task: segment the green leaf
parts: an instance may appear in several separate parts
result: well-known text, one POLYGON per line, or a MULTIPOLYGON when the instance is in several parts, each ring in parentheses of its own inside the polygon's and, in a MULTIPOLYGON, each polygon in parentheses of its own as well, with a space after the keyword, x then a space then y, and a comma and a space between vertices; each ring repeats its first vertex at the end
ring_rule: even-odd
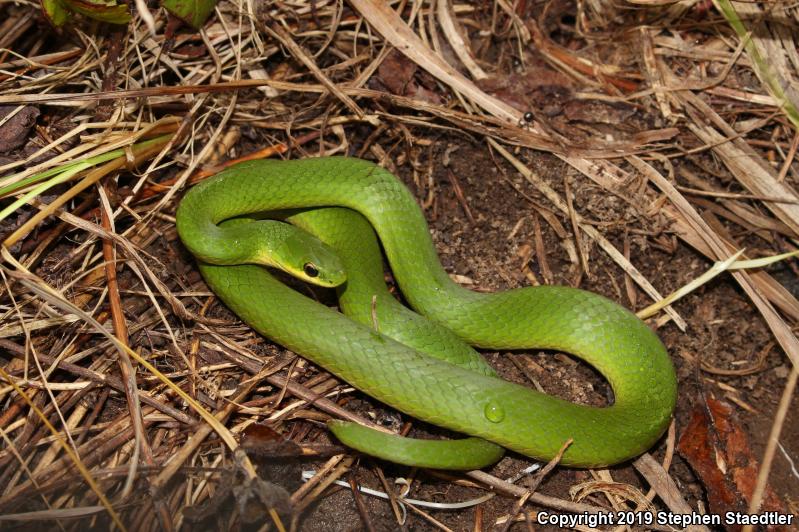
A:
POLYGON ((119 4, 113 1, 109 2, 86 0, 63 0, 64 4, 69 8, 76 12, 96 20, 116 24, 127 24, 131 19, 127 4, 119 4))
POLYGON ((67 22, 71 15, 70 11, 64 6, 60 0, 41 0, 42 9, 49 20, 55 27, 59 27, 63 25, 67 22))
POLYGON ((213 11, 216 4, 216 0, 163 0, 162 5, 173 15, 181 19, 194 28, 198 29, 202 26, 213 11))

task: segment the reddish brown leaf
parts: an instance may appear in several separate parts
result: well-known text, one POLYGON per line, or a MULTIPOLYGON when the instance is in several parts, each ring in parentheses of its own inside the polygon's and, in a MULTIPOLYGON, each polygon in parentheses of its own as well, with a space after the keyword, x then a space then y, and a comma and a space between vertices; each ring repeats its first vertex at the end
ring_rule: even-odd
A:
POLYGON ((565 75, 553 69, 544 63, 536 60, 531 59, 523 73, 502 74, 477 81, 477 83, 483 90, 521 111, 536 109, 548 116, 559 114, 564 103, 570 100, 572 93, 573 82, 565 75))
POLYGON ((241 442, 243 446, 254 446, 260 444, 285 441, 287 439, 272 428, 266 425, 259 423, 255 423, 247 426, 243 431, 241 437, 241 442))
POLYGON ((174 49, 174 54, 179 54, 191 58, 197 58, 204 57, 208 54, 208 50, 204 44, 185 44, 181 46, 174 49))
POLYGON ((378 76, 379 80, 390 92, 400 95, 405 95, 408 84, 412 82, 413 77, 417 69, 417 65, 395 50, 392 50, 382 63, 378 69, 378 76))
MULTIPOLYGON (((759 471, 759 464, 752 452, 745 432, 735 419, 731 405, 708 397, 706 402, 695 407, 688 425, 683 431, 678 444, 678 451, 689 463, 706 489, 710 513, 723 515, 727 512, 739 512, 746 513, 759 471)), ((770 487, 767 490, 759 513, 768 512, 787 513, 784 505, 770 487)), ((788 530, 789 528, 769 525, 768 530, 788 530)), ((741 526, 729 526, 727 530, 739 530, 741 526)))
POLYGON ((396 50, 392 50, 380 66, 373 81, 379 83, 391 93, 416 99, 430 103, 439 104, 443 103, 443 99, 434 91, 435 83, 432 79, 427 83, 428 74, 419 70, 417 65, 405 56, 396 50))

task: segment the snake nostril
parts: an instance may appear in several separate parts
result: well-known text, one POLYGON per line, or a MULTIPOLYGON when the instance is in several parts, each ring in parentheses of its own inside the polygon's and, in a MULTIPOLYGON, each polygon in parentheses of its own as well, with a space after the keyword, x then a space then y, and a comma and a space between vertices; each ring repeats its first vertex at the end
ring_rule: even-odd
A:
POLYGON ((318 276, 319 275, 319 271, 316 266, 312 263, 309 262, 304 264, 303 269, 304 273, 309 277, 314 278, 318 276))

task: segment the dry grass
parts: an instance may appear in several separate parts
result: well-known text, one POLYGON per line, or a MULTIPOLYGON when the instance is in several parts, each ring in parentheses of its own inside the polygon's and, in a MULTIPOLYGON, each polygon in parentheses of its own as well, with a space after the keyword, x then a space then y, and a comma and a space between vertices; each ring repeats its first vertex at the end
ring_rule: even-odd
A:
MULTIPOLYGON (((675 251, 677 237, 713 263, 793 252, 799 235, 797 89, 799 8, 789 3, 718 2, 666 1, 552 3, 416 1, 384 3, 376 0, 257 2, 225 0, 201 32, 173 31, 160 11, 155 16, 155 35, 138 16, 129 28, 79 27, 59 36, 35 27, 32 4, 0 2, 0 107, 0 130, 11 131, 15 116, 35 105, 42 115, 25 144, 0 157, 1 222, 0 366, 0 520, 72 529, 115 525, 132 529, 178 529, 218 511, 216 522, 284 530, 299 527, 301 510, 318 503, 340 477, 358 478, 353 455, 326 440, 318 422, 334 416, 372 424, 362 413, 343 408, 339 400, 353 391, 225 315, 180 251, 171 214, 184 189, 235 160, 273 156, 358 155, 412 175, 429 208, 436 203, 432 168, 437 140, 448 137, 490 154, 502 171, 522 176, 535 236, 525 255, 538 259, 538 269, 522 268, 529 281, 554 279, 543 235, 552 235, 571 256, 573 279, 608 277, 622 275, 629 305, 645 309, 658 329, 671 322, 688 336, 697 324, 671 306, 655 307, 669 290, 641 257, 633 255, 625 228, 624 241, 574 199, 587 187, 619 200, 631 214, 626 220, 650 246, 675 251), (576 106, 631 107, 641 120, 618 135, 593 122, 565 122, 542 110, 530 72, 549 78, 543 85, 565 87, 576 106), (253 455, 270 462, 312 457, 320 463, 313 478, 290 494, 275 481, 259 477, 253 455), (535 150, 552 154, 573 172, 557 182, 530 164, 535 150), (403 91, 393 90, 384 63, 418 69, 403 91), (259 427, 264 424, 289 438, 277 446, 259 427), (522 95, 536 111, 532 117, 518 103, 522 95)), ((675 438, 674 425, 654 458, 647 454, 632 463, 644 482, 622 483, 627 472, 595 471, 593 481, 573 482, 575 502, 481 471, 444 479, 448 486, 494 491, 517 500, 469 511, 472 529, 505 528, 534 519, 536 508, 592 513, 607 508, 690 512, 697 507, 670 474, 675 438)), ((797 379, 799 301, 765 270, 732 269, 730 273, 791 364, 768 436, 752 434, 766 449, 749 510, 759 509, 797 379)), ((393 522, 375 523, 360 494, 353 493, 363 527, 374 530, 403 522, 444 530, 464 524, 447 513, 406 506, 377 464, 371 467, 373 484, 389 493, 393 522)), ((449 179, 470 222, 477 220, 454 174, 449 179)), ((697 371, 715 371, 700 359, 697 371)))

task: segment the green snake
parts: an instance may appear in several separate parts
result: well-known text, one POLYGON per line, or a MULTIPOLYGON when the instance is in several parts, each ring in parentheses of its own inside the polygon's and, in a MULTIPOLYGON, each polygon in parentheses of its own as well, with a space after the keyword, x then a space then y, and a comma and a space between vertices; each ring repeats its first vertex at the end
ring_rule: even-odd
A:
POLYGON ((602 296, 569 287, 537 286, 492 293, 473 292, 453 282, 440 263, 424 217, 411 192, 390 172, 370 162, 354 158, 330 157, 288 161, 263 160, 236 164, 187 191, 176 214, 179 236, 199 263, 204 279, 225 304, 258 332, 310 360, 378 400, 416 418, 470 436, 461 440, 417 440, 386 434, 351 423, 331 422, 329 427, 342 442, 358 450, 399 463, 445 469, 481 468, 500 458, 504 448, 539 459, 553 459, 569 439, 573 440, 560 459, 563 466, 592 467, 611 465, 639 455, 653 445, 668 426, 676 399, 676 378, 669 356, 657 336, 634 314, 602 296), (498 378, 489 365, 469 345, 492 350, 549 349, 571 353, 593 366, 607 379, 613 390, 613 403, 606 407, 581 406, 498 378), (274 278, 263 265, 279 268, 317 285, 337 287, 342 314, 299 293, 274 278), (385 288, 380 244, 406 301, 425 318, 403 307, 385 288), (296 229, 282 222, 259 219, 269 210, 303 229, 296 229))

